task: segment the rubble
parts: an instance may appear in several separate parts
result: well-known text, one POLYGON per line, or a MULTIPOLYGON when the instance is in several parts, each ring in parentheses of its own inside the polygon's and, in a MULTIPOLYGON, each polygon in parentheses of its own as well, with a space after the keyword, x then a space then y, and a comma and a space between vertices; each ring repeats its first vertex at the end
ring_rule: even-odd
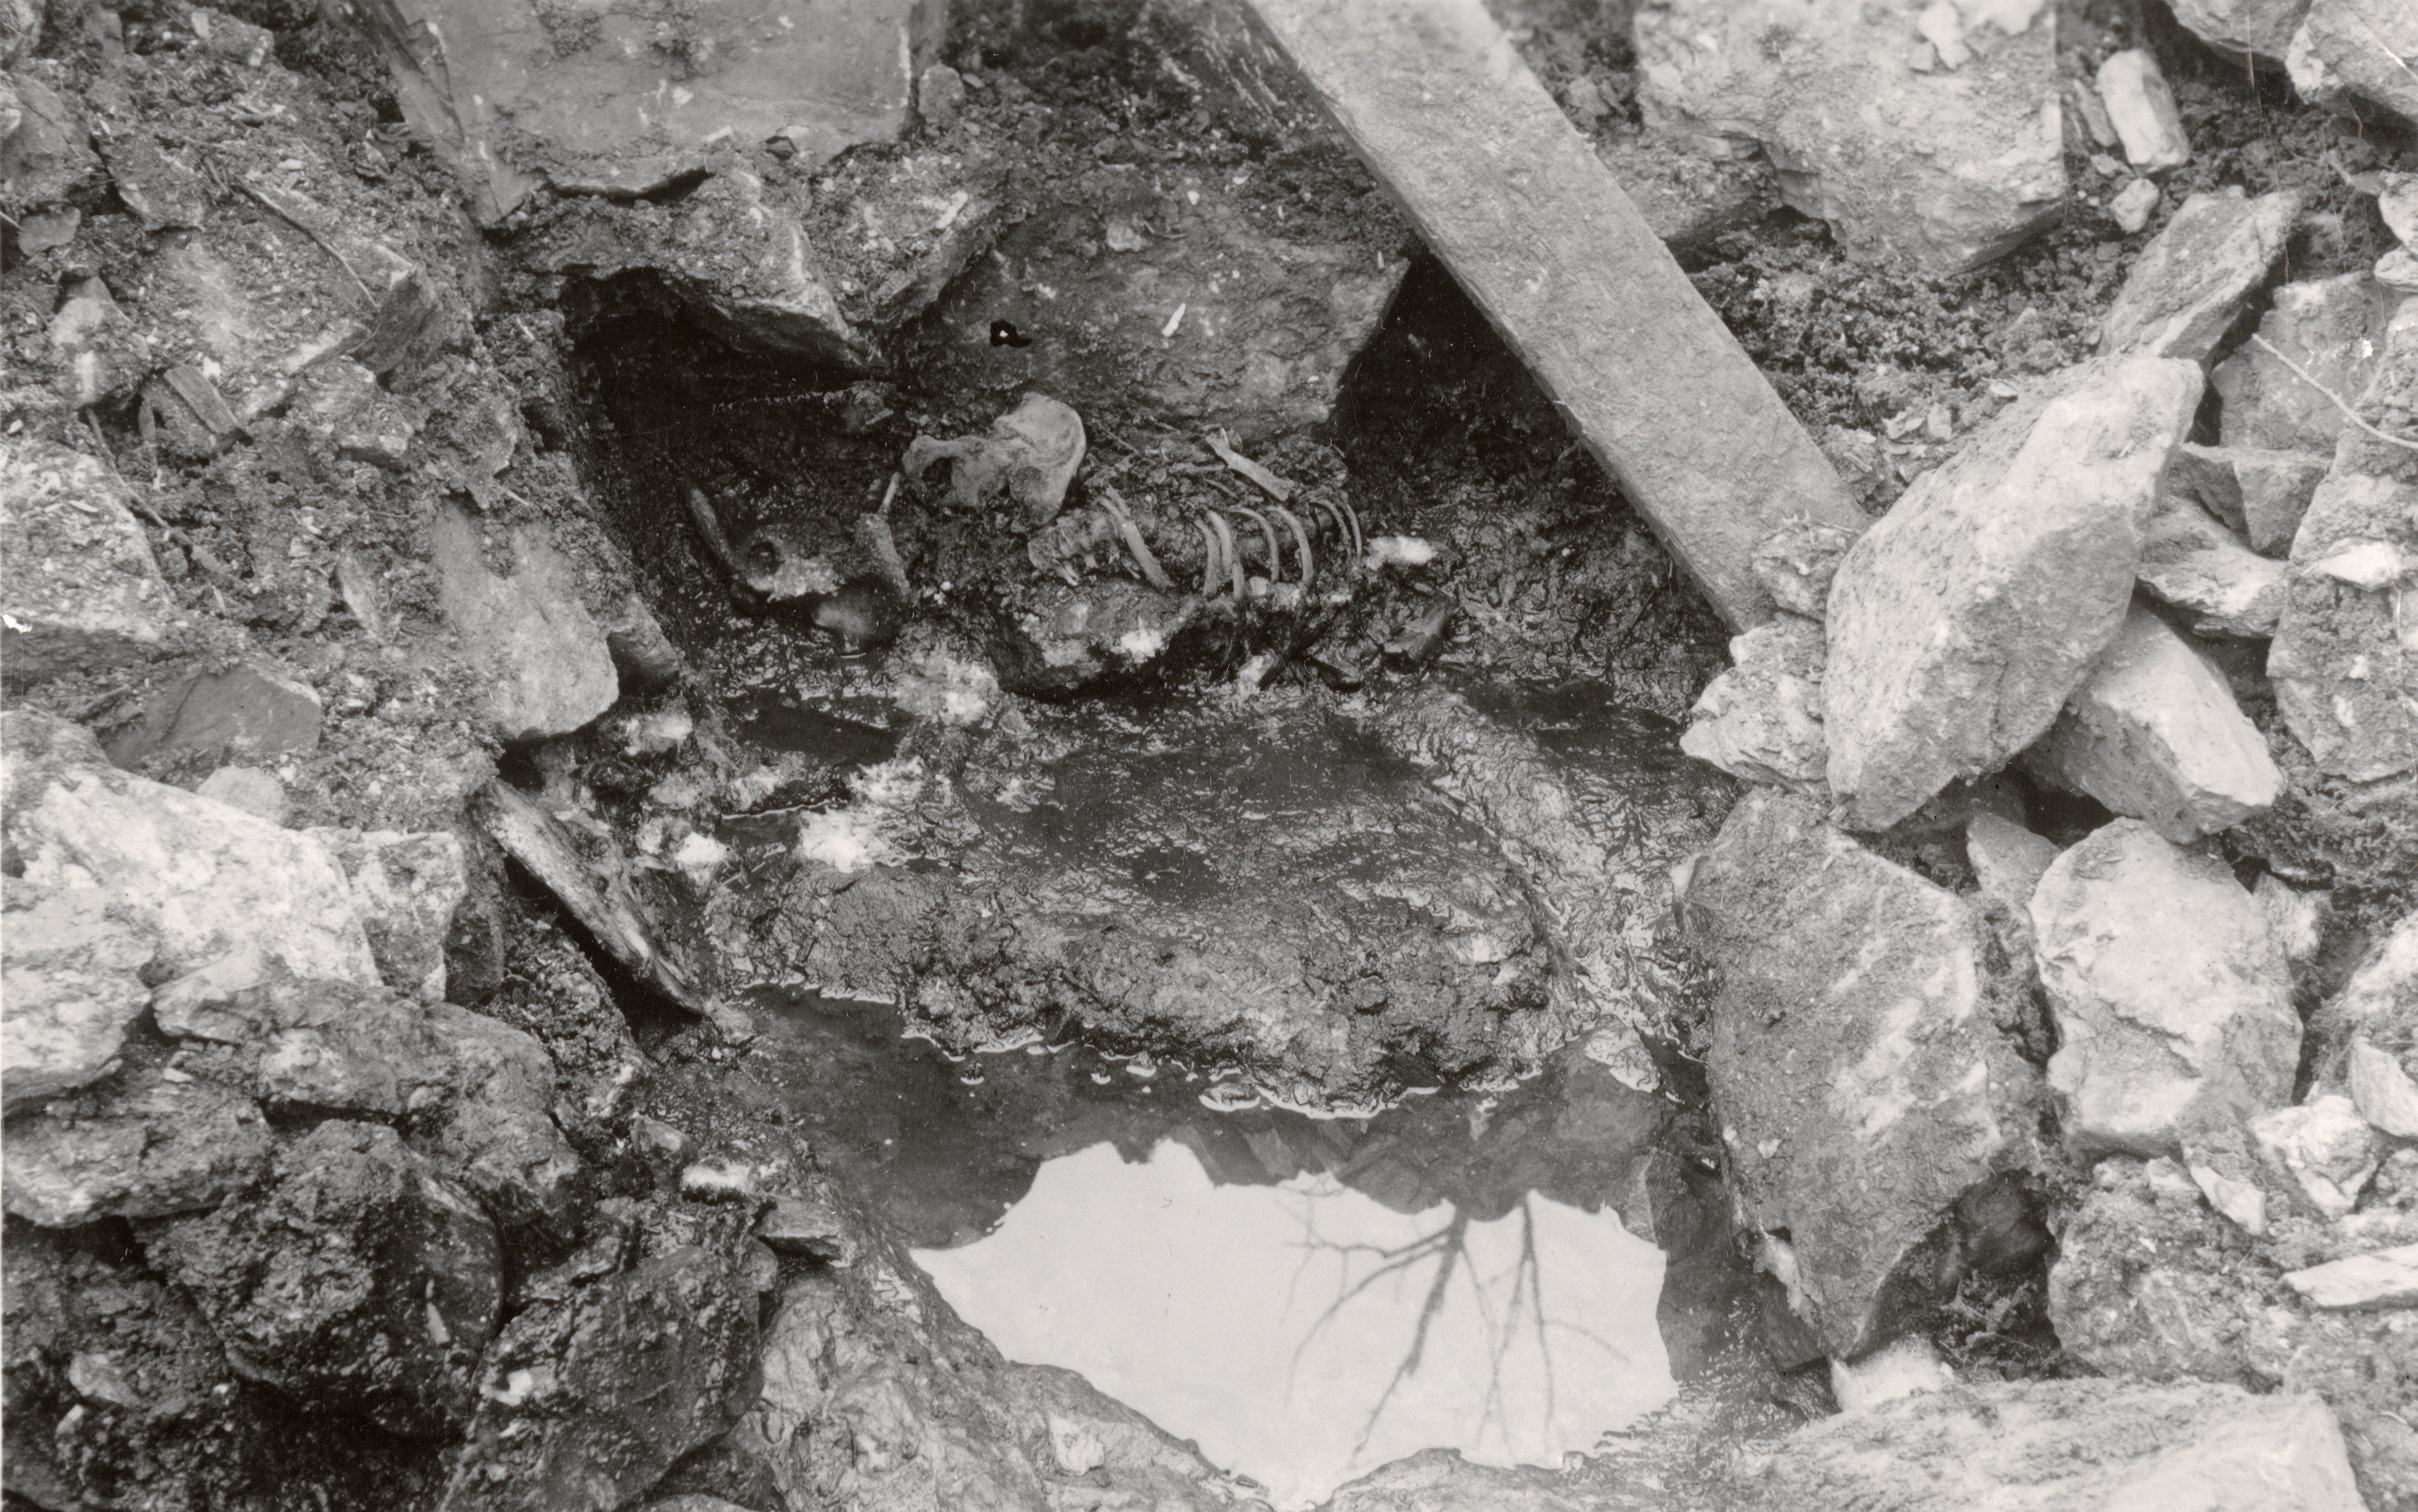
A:
POLYGON ((2074 694, 2046 736, 2027 758, 2031 770, 2062 788, 2089 794, 2119 814, 2146 821, 2165 838, 2182 845, 2242 822, 2273 805, 2282 791, 2282 778, 2261 736, 2237 705, 2228 682, 2208 655, 2147 607, 2135 606, 2092 672, 2074 694))
POLYGON ((2288 1099, 2298 1062, 2301 1023, 2291 1007, 2285 964, 2248 893, 2212 858, 2176 847, 2135 819, 2119 819, 2065 852, 2046 872, 2029 908, 2039 970, 2062 1041, 2047 1070, 2066 1141, 2079 1152, 2172 1154, 2198 1128, 2276 1106, 2288 1099))
POLYGON ((1825 699, 1829 780, 1856 827, 1882 829, 1909 814, 1952 779, 1987 774, 2044 732, 2121 625, 2158 478, 2190 423, 2201 379, 2187 363, 2138 359, 2099 367, 2058 399, 2012 407, 1962 452, 1921 480, 1848 552, 1830 591, 1825 699))
POLYGON ((1838 567, 1858 533, 1807 519, 1790 522, 1756 546, 1752 562, 1758 580, 1783 611, 1816 621, 1825 618, 1829 591, 1838 567))
POLYGON ((1680 740, 1681 750, 1744 780, 1763 782, 1816 797, 1827 795, 1828 751, 1821 730, 1821 678, 1825 651, 1820 625, 1793 615, 1783 615, 1731 640, 1732 668, 1709 683, 1691 710, 1690 727, 1680 740))
POLYGON ((46 1228, 69 1228, 108 1216, 145 1218, 208 1208, 265 1172, 271 1154, 271 1133, 253 1101, 218 1084, 148 1065, 130 1069, 86 1092, 10 1121, 4 1151, 6 1208, 9 1214, 46 1228))
POLYGON ((1756 790, 1741 801, 1711 848, 1696 863, 1681 904, 1691 939, 1721 972, 1707 1069, 1728 1170, 1747 1222, 1763 1233, 1783 1232, 1794 1250, 1800 1309, 1832 1356, 1853 1359, 1887 1340, 1966 1264, 1954 1239, 1936 1236, 1967 1190, 2032 1161, 2039 1079, 1997 1031, 1979 923, 1964 902, 1827 827, 1814 803, 1756 790), (1890 1170, 1885 1184, 1853 1179, 1849 1172, 1890 1170))
POLYGON ((578 730, 604 713, 619 696, 619 681, 604 632, 584 604, 572 566, 557 550, 542 524, 524 524, 505 532, 513 569, 508 576, 490 572, 482 542, 482 527, 459 504, 447 504, 436 512, 434 556, 444 611, 463 639, 465 655, 488 677, 487 711, 499 737, 508 743, 532 742, 578 730))
POLYGON ((2171 91, 2151 53, 2138 48, 2113 53, 2099 65, 2096 87, 2130 162, 2137 168, 2152 171, 2179 166, 2190 160, 2191 148, 2171 91))
POLYGON ((68 674, 103 670, 154 658, 165 650, 177 619, 147 541, 129 508, 132 490, 99 461, 42 440, 11 446, 0 467, 0 606, 6 609, 7 680, 11 688, 68 674))
POLYGON ((2190 195, 2141 254, 2102 323, 2101 358, 2137 354, 2206 362, 2231 326, 2241 303, 2281 255, 2300 212, 2300 197, 2287 191, 2250 199, 2238 188, 2190 195))
POLYGON ((1895 258, 1935 274, 1967 270, 2002 255, 2056 214, 2065 195, 2051 22, 2040 7, 1817 8, 1708 0, 1658 0, 1638 9, 1633 28, 1641 72, 1639 98, 1649 126, 1698 140, 1716 157, 1758 145, 1771 157, 1791 206, 1830 222, 1840 244, 1860 259, 1895 258))

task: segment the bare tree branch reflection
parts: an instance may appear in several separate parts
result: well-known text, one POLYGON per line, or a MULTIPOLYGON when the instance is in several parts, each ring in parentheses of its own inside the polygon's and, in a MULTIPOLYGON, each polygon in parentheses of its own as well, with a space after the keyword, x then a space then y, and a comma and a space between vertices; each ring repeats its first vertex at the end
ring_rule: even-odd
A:
POLYGON ((1510 1267, 1491 1276, 1482 1275, 1467 1250, 1471 1218, 1454 1207, 1442 1227, 1397 1247, 1330 1241, 1317 1233, 1314 1203, 1304 1207, 1303 1261, 1294 1277, 1294 1288, 1320 1256, 1336 1256, 1342 1266, 1336 1294, 1297 1345, 1291 1363, 1297 1372, 1303 1355, 1349 1306, 1389 1278, 1409 1279, 1421 1265, 1435 1262, 1406 1346, 1363 1424, 1353 1452, 1357 1463, 1387 1409, 1419 1368, 1456 1275, 1463 1280, 1485 1334, 1489 1374, 1475 1441, 1481 1442, 1490 1428, 1510 1448, 1509 1405, 1504 1393, 1506 1367, 1523 1336, 1523 1320, 1538 1354, 1544 1394, 1543 1419, 1550 1423, 1555 1409, 1553 1333, 1573 1334, 1626 1364, 1629 1352, 1594 1331, 1550 1317, 1538 1248, 1533 1194, 1521 1199, 1520 1252, 1510 1267), (1366 1274, 1354 1278, 1354 1263, 1374 1261, 1366 1274))

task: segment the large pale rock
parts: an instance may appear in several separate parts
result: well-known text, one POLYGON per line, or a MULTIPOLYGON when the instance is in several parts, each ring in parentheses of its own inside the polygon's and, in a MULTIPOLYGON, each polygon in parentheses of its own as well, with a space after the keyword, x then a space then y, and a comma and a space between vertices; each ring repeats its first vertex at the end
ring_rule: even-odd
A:
POLYGON ((2210 381, 2223 400, 2221 433, 2225 447, 2331 454, 2348 420, 2325 390, 2349 398, 2364 392, 2380 365, 2394 298, 2366 272, 2285 284, 2275 291, 2273 307, 2261 318, 2257 334, 2275 350, 2246 343, 2212 370, 2210 381), (2308 375, 2295 375, 2288 362, 2308 375))
POLYGON ((2273 66, 2280 64, 2309 8, 2309 0, 2173 0, 2174 16, 2210 46, 2245 54, 2273 66))
POLYGON ((1679 741, 1682 751, 1742 779, 1778 786, 1816 796, 1827 793, 1828 749, 1823 738, 1821 680, 1825 656, 1823 628, 1813 620, 1784 614, 1731 640, 1732 667, 1711 681, 1690 712, 1690 726, 1679 741))
POLYGON ((129 507, 130 488, 97 460, 44 441, 19 441, 0 449, 0 640, 9 686, 21 686, 65 674, 105 670, 159 655, 174 625, 174 605, 145 538, 129 507))
POLYGON ((0 1107, 10 1113, 95 1080, 111 1068, 129 1029, 145 1007, 149 992, 137 974, 156 952, 146 931, 112 910, 113 893, 92 887, 44 893, 11 882, 6 914, 0 914, 0 1029, 6 1031, 0 1061, 0 1107))
POLYGON ((509 534, 513 573, 501 576, 490 571, 482 549, 480 527, 461 506, 448 503, 436 512, 434 556, 444 610, 461 636, 467 658, 488 678, 488 714, 507 743, 534 741, 574 732, 604 713, 619 696, 618 678, 604 632, 582 603, 573 567, 556 549, 542 525, 524 525, 509 534))
MULTIPOLYGON (((2418 614, 2409 606, 2418 584, 2418 454, 2352 429, 2344 431, 2331 473, 2315 493, 2292 546, 2287 602, 2267 664, 2284 721, 2324 772, 2368 782, 2418 768, 2418 614)), ((2388 329, 2385 359, 2358 405, 2370 424, 2406 435, 2418 420, 2418 301, 2410 301, 2388 329)))
POLYGON ((109 765, 90 735, 80 727, 32 710, 0 713, 0 741, 8 760, 0 814, 8 850, 23 860, 24 882, 42 889, 111 889, 122 916, 155 932, 162 969, 180 972, 246 946, 278 956, 298 975, 365 984, 376 982, 375 962, 343 872, 322 845, 220 802, 124 773, 109 765))
POLYGON ((325 846, 345 872, 379 974, 390 987, 433 1002, 445 997, 445 946, 456 912, 468 893, 468 871, 460 838, 449 832, 409 832, 318 828, 303 832, 325 846))
POLYGON ((2082 1153, 2176 1153, 2194 1130, 2241 1119, 2288 1101, 2297 1068, 2301 1024, 2291 1006, 2287 968, 2254 902, 2219 860, 2170 844, 2137 820, 2119 819, 2068 850, 2045 874, 2030 906, 2037 965, 2062 1042, 2049 1064, 2049 1087, 2058 1100, 2066 1140, 2082 1153))
POLYGON ((2146 358, 2101 365, 2060 397, 2015 406, 1953 460, 1922 478, 1848 552, 1830 590, 1824 707, 1829 781, 1857 827, 1885 828, 1910 813, 1952 780, 1987 774, 2042 735, 2122 623, 2159 477, 2189 424, 2203 384, 2191 363, 2146 358))
POLYGON ((1706 1067, 1731 1175, 1746 1222, 1792 1245, 1802 1309, 1832 1356, 1854 1357, 1886 1340, 1906 1313, 1955 1273, 1955 1240, 1937 1233, 1967 1191, 2033 1159, 2040 1081, 1997 1028, 1980 924, 1963 900, 1866 849, 1824 822, 1821 807, 1805 800, 1756 790, 1739 805, 1689 878, 1683 911, 1692 942, 1718 967, 1721 982, 1706 1067))
POLYGON ((251 1183, 268 1165, 272 1136, 253 1101, 213 1081, 187 1077, 179 1081, 159 1067, 129 1071, 85 1092, 9 1123, 5 1146, 6 1211, 42 1227, 73 1227, 105 1216, 150 1217, 206 1208, 251 1183))
POLYGON ((2055 214, 2065 194, 2052 8, 2037 3, 1941 5, 1896 0, 1867 6, 1791 4, 1784 0, 1651 0, 1637 10, 1634 28, 1641 75, 1639 98, 1649 123, 1700 140, 1721 156, 1760 144, 1780 172, 1783 194, 1796 209, 1829 221, 1843 248, 1860 258, 1893 257, 1938 274, 1966 269, 2002 255, 2055 214))
POLYGON ((2101 356, 2135 353, 2202 361, 2211 355, 2246 298, 2283 252, 2301 206, 2298 195, 2285 191, 2248 200, 2239 187, 2191 195, 2137 259, 2121 292, 2103 320, 2101 356))
POLYGON ((941 8, 914 0, 881 0, 804 9, 750 0, 704 0, 667 23, 639 5, 615 0, 567 13, 531 0, 369 0, 355 12, 388 61, 406 119, 432 140, 482 224, 496 224, 544 179, 568 191, 640 196, 696 171, 717 143, 747 147, 782 136, 809 169, 859 144, 893 141, 906 126, 917 63, 938 41, 941 8))
POLYGON ((2186 614, 2195 634, 2244 639, 2267 639, 2273 636, 2286 596, 2284 565, 2257 553, 2193 500, 2164 497, 2144 537, 2138 576, 2140 584, 2163 601, 2186 614))
POLYGON ((2401 0, 2313 0, 2304 25, 2295 37, 2292 52, 2303 50, 2332 86, 2351 91, 2393 111, 2408 121, 2418 122, 2418 75, 2410 61, 2418 58, 2418 12, 2401 0))
POLYGON ((2363 1512, 2364 1505, 2347 1457, 2343 1432, 2324 1400, 2303 1392, 2257 1397, 2238 1386, 2200 1383, 2150 1386, 2111 1381, 2075 1380, 1993 1383, 1916 1395, 1803 1428, 1749 1463, 1737 1512, 1790 1512, 1817 1507, 1867 1507, 1896 1512, 2363 1512))
POLYGON ((270 1182, 203 1215, 168 1220, 141 1236, 146 1259, 194 1300, 226 1348, 227 1358, 239 1374, 316 1405, 362 1413, 390 1432, 437 1435, 465 1425, 477 1399, 478 1360, 500 1316, 502 1268, 496 1228, 466 1192, 436 1173, 386 1125, 330 1119, 278 1151, 270 1182))
POLYGON ((2227 679, 2207 655, 2149 609, 2137 606, 2030 759, 2032 770, 2058 786, 2094 797, 2119 814, 2146 821, 2168 839, 2183 844, 2236 824, 2272 805, 2281 790, 2282 779, 2257 728, 2240 710, 2227 679))

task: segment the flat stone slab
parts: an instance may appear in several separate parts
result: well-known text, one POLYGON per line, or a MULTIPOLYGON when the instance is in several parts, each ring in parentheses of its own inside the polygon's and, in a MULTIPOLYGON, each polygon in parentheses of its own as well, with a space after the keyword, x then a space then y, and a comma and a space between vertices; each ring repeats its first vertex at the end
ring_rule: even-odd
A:
POLYGON ((104 670, 153 658, 161 652, 175 620, 175 606, 141 528, 129 507, 130 489, 98 460, 45 441, 12 444, 0 466, 0 610, 6 613, 0 646, 5 646, 8 681, 13 688, 69 673, 104 670))
POLYGON ((1481 308, 1722 616, 1739 629, 1768 619, 1774 605, 1751 569, 1753 548, 1794 515, 1857 530, 1864 522, 1828 462, 1691 284, 1587 143, 1532 75, 1478 0, 1255 0, 1254 11, 1425 240, 1481 308))

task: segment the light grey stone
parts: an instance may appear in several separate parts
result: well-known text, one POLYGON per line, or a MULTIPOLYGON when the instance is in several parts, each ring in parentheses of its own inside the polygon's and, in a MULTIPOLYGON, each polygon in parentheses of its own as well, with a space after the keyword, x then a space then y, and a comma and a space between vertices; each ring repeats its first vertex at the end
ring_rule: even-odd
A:
POLYGON ((2151 53, 2137 48, 2116 52, 2101 63, 2096 75, 2097 89, 2130 161, 2135 167, 2154 170, 2176 167, 2189 160, 2192 150, 2170 88, 2151 53))
POLYGON ((2273 634, 2286 596, 2284 564, 2254 553, 2245 542, 2191 499, 2165 496, 2145 533, 2137 576, 2142 587, 2186 615, 2194 634, 2242 639, 2269 639, 2273 634))
POLYGON ((2289 1184, 2319 1216, 2331 1220, 2350 1214, 2379 1165, 2380 1153, 2375 1135, 2349 1097, 2322 1094, 2304 1105, 2273 1110, 2250 1121, 2246 1127, 2262 1160, 2280 1179, 2289 1184))
POLYGON ((2226 448, 2332 454, 2348 420, 2329 393, 2349 400, 2365 390, 2381 362, 2386 328, 2395 299, 2365 271, 2286 284, 2275 291, 2273 305, 2261 319, 2257 335, 2275 350, 2247 342, 2212 370, 2210 382, 2222 399, 2221 435, 2226 448))
POLYGON ((34 889, 13 880, 8 884, 8 909, 0 918, 0 1023, 5 1025, 6 1057, 0 1057, 0 1105, 8 1114, 90 1082, 110 1071, 131 1024, 142 1015, 149 995, 137 974, 156 953, 146 930, 122 917, 113 893, 102 888, 34 889))
POLYGON ((604 713, 618 698, 619 683, 604 633, 583 604, 572 566, 558 551, 542 525, 527 524, 508 533, 513 573, 502 576, 489 570, 482 551, 480 527, 461 506, 448 503, 436 512, 434 557, 444 611, 462 637, 467 656, 487 680, 488 716, 506 743, 530 742, 574 732, 604 713))
POLYGON ((1784 614, 1731 640, 1732 667, 1709 683, 1690 712, 1690 726, 1679 741, 1682 751, 1744 780, 1765 783, 1816 796, 1827 794, 1828 749, 1823 740, 1821 679, 1825 655, 1822 627, 1810 619, 1784 614))
POLYGON ((468 869, 459 837, 449 832, 411 832, 316 828, 303 832, 324 845, 344 869, 382 980, 398 991, 433 1002, 444 998, 446 982, 445 942, 457 910, 468 893, 468 869))
POLYGON ((2239 188, 2192 194, 2136 259, 2124 286, 2102 321, 2101 357, 2137 353, 2205 362, 2230 327, 2243 300, 2283 253, 2300 209, 2298 195, 2284 191, 2249 200, 2239 188))
POLYGON ((5 648, 8 683, 14 688, 69 673, 100 671, 154 658, 163 651, 176 622, 175 607, 145 537, 129 507, 132 490, 99 461, 46 441, 14 442, 0 460, 0 645, 5 648))
POLYGON ((2418 1306, 2418 1245, 2410 1245, 2287 1273, 2283 1279, 2313 1306, 2331 1310, 2418 1306))

